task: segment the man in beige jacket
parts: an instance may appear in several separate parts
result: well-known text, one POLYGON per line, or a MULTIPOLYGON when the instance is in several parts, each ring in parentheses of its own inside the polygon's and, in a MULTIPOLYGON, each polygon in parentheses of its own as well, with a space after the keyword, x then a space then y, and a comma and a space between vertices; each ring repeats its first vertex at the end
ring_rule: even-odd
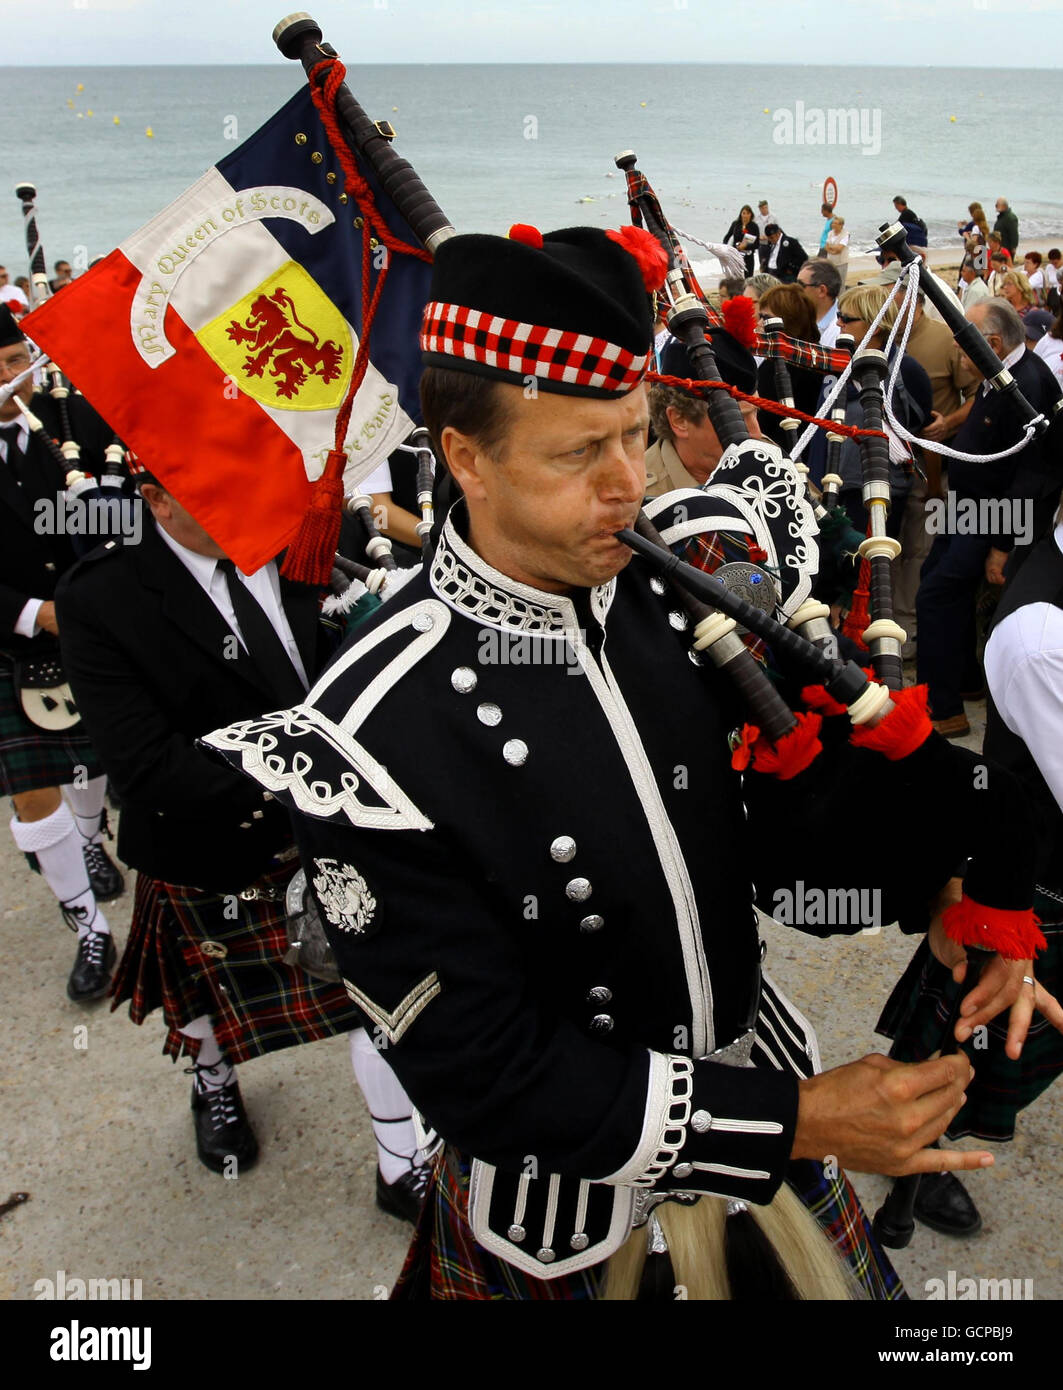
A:
MULTIPOLYGON (((708 480, 721 458, 724 448, 709 417, 706 401, 677 388, 657 383, 649 392, 650 414, 656 441, 646 452, 647 496, 656 496, 679 489, 700 487, 708 480)), ((752 357, 748 355, 748 370, 736 358, 743 350, 732 339, 727 345, 732 351, 716 353, 723 379, 747 392, 754 392, 756 380, 752 357)), ((684 350, 673 338, 661 352, 661 369, 665 374, 689 377, 691 370, 684 350)), ((751 437, 761 438, 754 405, 742 401, 741 408, 751 437)))

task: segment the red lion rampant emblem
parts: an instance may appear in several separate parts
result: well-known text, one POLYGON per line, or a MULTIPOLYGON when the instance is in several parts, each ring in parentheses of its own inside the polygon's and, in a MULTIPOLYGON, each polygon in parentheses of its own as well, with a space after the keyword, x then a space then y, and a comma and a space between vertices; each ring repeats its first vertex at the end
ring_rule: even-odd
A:
POLYGON ((283 287, 278 287, 271 295, 259 295, 252 303, 250 313, 242 324, 233 319, 226 330, 233 343, 246 343, 252 345, 243 365, 247 376, 262 377, 268 365, 271 377, 277 378, 277 396, 292 400, 310 375, 318 375, 324 383, 340 378, 343 348, 330 339, 320 343, 318 334, 299 320, 293 300, 283 287))

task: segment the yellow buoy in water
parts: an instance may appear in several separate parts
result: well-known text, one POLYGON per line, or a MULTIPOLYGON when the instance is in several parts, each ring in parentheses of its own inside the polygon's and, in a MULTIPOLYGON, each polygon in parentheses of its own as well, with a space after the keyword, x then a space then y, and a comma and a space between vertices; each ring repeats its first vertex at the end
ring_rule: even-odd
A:
POLYGON ((145 133, 146 137, 153 138, 154 134, 153 130, 150 126, 146 128, 145 133))
POLYGON ((764 109, 763 107, 763 113, 766 114, 770 114, 770 108, 765 107, 764 109))
POLYGON ((397 106, 393 106, 392 111, 393 109, 393 113, 397 113, 398 112, 398 108, 397 106))
POLYGON ((81 92, 84 90, 84 86, 82 83, 78 83, 76 87, 76 92, 81 92))
POLYGON ((116 126, 120 124, 120 119, 116 114, 113 118, 113 122, 116 126))
POLYGON ((956 123, 957 119, 956 115, 951 115, 950 118, 950 122, 952 123, 956 123))
POLYGON ((92 117, 94 113, 92 109, 88 109, 86 113, 87 117, 92 117))
POLYGON ((68 108, 73 109, 74 105, 72 98, 67 98, 67 104, 68 108))
POLYGON ((645 108, 648 104, 645 100, 639 103, 641 107, 645 108))

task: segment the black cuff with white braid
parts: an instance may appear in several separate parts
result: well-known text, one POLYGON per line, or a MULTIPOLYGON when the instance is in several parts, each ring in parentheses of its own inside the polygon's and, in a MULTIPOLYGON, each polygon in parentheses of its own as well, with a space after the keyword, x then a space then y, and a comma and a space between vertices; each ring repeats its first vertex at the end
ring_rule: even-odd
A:
POLYGON ((651 1053, 649 1094, 642 1139, 630 1162, 603 1181, 659 1191, 711 1193, 764 1205, 771 1201, 782 1182, 793 1145, 798 1106, 798 1077, 787 1073, 651 1053))

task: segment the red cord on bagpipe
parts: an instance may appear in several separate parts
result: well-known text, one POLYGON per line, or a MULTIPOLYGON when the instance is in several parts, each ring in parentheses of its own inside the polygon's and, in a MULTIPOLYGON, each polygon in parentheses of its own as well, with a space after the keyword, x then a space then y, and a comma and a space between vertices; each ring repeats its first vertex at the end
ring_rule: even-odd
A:
POLYGON ((704 390, 722 390, 737 400, 752 403, 772 414, 801 420, 837 434, 842 434, 853 438, 874 436, 889 439, 885 433, 839 422, 829 421, 806 413, 794 407, 785 406, 776 401, 753 394, 749 394, 721 380, 690 379, 648 371, 645 378, 649 383, 671 386, 693 394, 699 394, 704 390))
POLYGON ((313 486, 310 504, 298 533, 288 549, 282 572, 292 581, 320 585, 328 584, 339 536, 343 501, 343 476, 347 461, 343 448, 355 397, 368 369, 371 329, 391 262, 386 255, 372 286, 372 239, 391 252, 409 255, 430 263, 431 255, 422 247, 408 244, 389 230, 376 205, 370 185, 358 170, 352 153, 341 132, 335 110, 336 94, 347 72, 339 57, 327 57, 310 72, 310 92, 330 143, 345 175, 345 191, 355 200, 364 219, 361 273, 362 330, 349 385, 336 419, 334 441, 322 473, 313 486), (320 73, 325 73, 323 86, 319 82, 320 73))

